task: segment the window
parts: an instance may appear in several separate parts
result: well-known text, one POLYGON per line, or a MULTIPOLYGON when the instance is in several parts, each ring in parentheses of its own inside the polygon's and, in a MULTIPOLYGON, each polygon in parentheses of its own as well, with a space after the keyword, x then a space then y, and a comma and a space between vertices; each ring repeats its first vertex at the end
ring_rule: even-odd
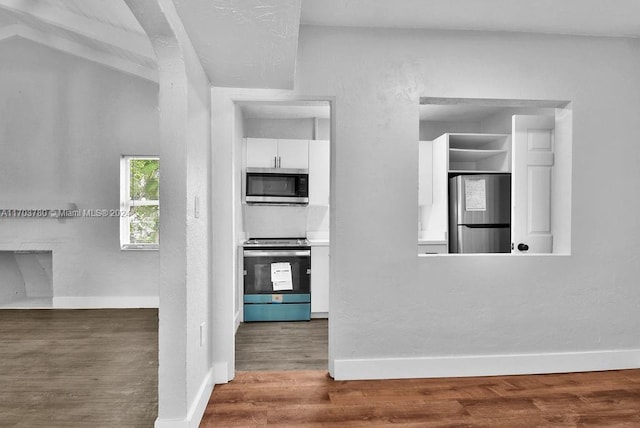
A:
POLYGON ((159 158, 147 156, 123 156, 121 160, 121 190, 120 221, 120 241, 122 249, 157 249, 159 245, 159 158))

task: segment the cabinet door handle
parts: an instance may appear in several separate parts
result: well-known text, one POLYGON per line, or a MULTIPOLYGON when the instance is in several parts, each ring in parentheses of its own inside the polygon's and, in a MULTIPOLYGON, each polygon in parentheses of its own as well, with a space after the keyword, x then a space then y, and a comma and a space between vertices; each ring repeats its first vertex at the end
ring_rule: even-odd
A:
POLYGON ((278 166, 277 160, 277 156, 274 156, 274 168, 277 168, 278 166))
POLYGON ((281 166, 281 157, 278 157, 278 168, 282 167, 281 166))

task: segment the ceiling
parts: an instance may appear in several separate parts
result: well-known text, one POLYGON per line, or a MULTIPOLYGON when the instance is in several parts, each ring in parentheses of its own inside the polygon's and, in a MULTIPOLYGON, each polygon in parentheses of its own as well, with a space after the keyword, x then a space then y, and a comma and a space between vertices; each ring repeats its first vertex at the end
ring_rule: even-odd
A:
POLYGON ((157 72, 156 59, 150 41, 123 0, 0 0, 0 41, 18 37, 30 40, 60 51, 96 62, 111 68, 151 80, 157 80, 157 72))
POLYGON ((293 89, 298 40, 301 2, 296 0, 174 0, 174 4, 204 68, 211 82, 215 86, 272 88, 277 89, 293 89))
POLYGON ((504 31, 568 34, 583 35, 640 37, 640 1, 636 0, 420 0, 359 0, 355 1, 333 0, 303 0, 301 24, 312 25, 366 27, 409 28, 452 30, 504 31))
MULTIPOLYGON (((306 0, 172 0, 212 85, 217 86, 293 89, 300 25, 342 26, 551 33, 640 38, 640 0, 635 0, 306 0)), ((0 0, 0 41, 20 37, 147 79, 157 81, 157 68, 155 55, 148 38, 123 0, 0 0)))

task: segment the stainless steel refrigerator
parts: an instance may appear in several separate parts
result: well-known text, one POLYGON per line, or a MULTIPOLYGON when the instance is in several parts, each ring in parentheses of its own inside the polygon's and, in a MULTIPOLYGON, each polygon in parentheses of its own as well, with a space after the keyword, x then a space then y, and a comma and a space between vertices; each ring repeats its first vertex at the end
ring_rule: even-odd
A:
POLYGON ((460 175, 449 179, 449 253, 509 253, 511 249, 511 174, 480 174, 476 175, 460 175))

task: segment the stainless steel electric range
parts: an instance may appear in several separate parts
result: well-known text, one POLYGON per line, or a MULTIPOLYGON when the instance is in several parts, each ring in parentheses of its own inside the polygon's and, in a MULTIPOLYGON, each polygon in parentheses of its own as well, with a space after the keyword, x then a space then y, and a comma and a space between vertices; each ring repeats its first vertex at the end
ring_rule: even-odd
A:
POLYGON ((311 248, 306 238, 251 238, 243 245, 244 279, 244 322, 261 321, 285 321, 310 320, 311 306, 311 248))

